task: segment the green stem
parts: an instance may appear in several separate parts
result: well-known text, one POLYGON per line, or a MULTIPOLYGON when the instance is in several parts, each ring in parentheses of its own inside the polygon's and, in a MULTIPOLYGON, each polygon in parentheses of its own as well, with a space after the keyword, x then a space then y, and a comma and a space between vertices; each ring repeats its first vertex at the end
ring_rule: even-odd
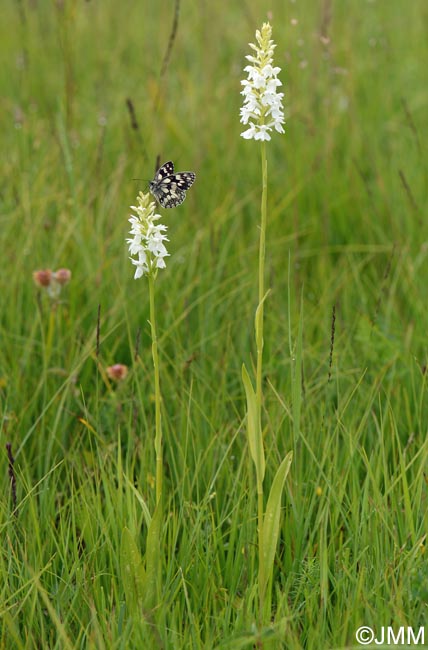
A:
MULTIPOLYGON (((261 217, 259 251, 259 287, 258 304, 256 316, 256 339, 257 353, 256 400, 257 416, 259 431, 259 435, 262 436, 262 381, 263 334, 264 302, 265 249, 267 214, 267 169, 266 146, 265 141, 261 142, 262 182, 261 217)), ((262 620, 264 603, 264 588, 263 590, 265 570, 263 552, 264 545, 263 532, 264 501, 263 494, 263 477, 257 477, 258 507, 258 538, 259 560, 259 594, 260 620, 262 620)))
POLYGON ((261 222, 260 227, 259 256, 259 284, 258 307, 258 321, 256 329, 257 357, 257 377, 256 392, 258 409, 258 413, 261 423, 262 387, 262 365, 263 343, 263 327, 264 305, 263 306, 264 290, 265 257, 266 221, 267 223, 267 170, 266 147, 265 141, 262 141, 261 146, 262 176, 261 222))
POLYGON ((263 553, 264 544, 263 527, 263 512, 264 508, 263 487, 263 483, 258 481, 258 547, 259 561, 258 578, 259 600, 259 617, 260 625, 262 625, 263 619, 264 599, 265 591, 263 587, 265 583, 265 565, 263 553))
POLYGON ((163 467, 162 444, 161 407, 160 377, 159 368, 158 346, 156 325, 155 304, 155 279, 150 272, 148 276, 149 287, 150 309, 150 319, 152 342, 152 354, 154 367, 155 385, 155 426, 156 430, 155 435, 156 471, 156 506, 161 502, 163 485, 163 467))
POLYGON ((56 316, 56 305, 50 304, 49 317, 48 331, 46 339, 46 367, 48 367, 50 363, 51 359, 53 340, 55 328, 56 316))

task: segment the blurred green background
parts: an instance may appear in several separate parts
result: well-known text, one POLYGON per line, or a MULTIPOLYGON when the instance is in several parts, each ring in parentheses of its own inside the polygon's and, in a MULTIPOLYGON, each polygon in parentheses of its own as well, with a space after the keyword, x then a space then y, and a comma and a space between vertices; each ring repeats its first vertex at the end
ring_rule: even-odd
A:
POLYGON ((2 7, 0 58, 1 157, 0 388, 2 416, 0 460, 2 553, 1 557, 0 642, 4 648, 252 647, 255 641, 251 604, 256 575, 254 500, 243 419, 245 410, 240 364, 254 361, 253 319, 256 306, 261 179, 259 145, 239 137, 240 81, 256 28, 271 20, 287 115, 286 132, 268 142, 267 286, 272 289, 265 307, 265 413, 268 484, 285 452, 294 448, 273 588, 273 629, 265 647, 330 648, 352 644, 359 625, 423 625, 428 599, 428 577, 424 556, 426 531, 427 411, 426 393, 428 244, 427 203, 428 5, 424 0, 349 0, 246 2, 147 2, 6 0, 2 7), (197 179, 182 207, 161 213, 168 226, 170 257, 157 282, 169 521, 159 547, 164 549, 164 606, 149 621, 128 603, 119 565, 122 528, 129 527, 144 557, 145 531, 138 493, 153 506, 154 412, 147 281, 134 281, 126 247, 129 209, 139 190, 145 191, 158 163, 173 159, 177 170, 195 170, 197 179), (54 307, 31 280, 34 269, 69 267, 73 278, 54 307), (296 388, 295 350, 299 318, 303 325, 302 384, 296 388), (6 446, 10 441, 14 453, 18 511, 14 515, 6 446), (118 385, 108 379, 105 368, 115 362, 130 366, 128 378, 118 385), (295 390, 301 391, 301 431, 295 434, 292 413, 295 390))

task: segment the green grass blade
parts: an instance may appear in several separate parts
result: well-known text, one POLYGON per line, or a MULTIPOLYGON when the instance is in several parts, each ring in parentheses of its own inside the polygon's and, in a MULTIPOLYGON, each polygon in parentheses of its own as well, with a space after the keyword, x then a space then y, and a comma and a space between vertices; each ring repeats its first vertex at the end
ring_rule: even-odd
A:
POLYGON ((293 372, 292 379, 292 408, 293 420, 294 442, 298 440, 300 433, 301 405, 302 399, 302 366, 303 362, 302 353, 303 325, 303 296, 301 302, 297 339, 295 351, 292 355, 293 362, 292 365, 293 372))
POLYGON ((161 579, 161 547, 162 549, 161 538, 162 510, 161 503, 158 502, 148 530, 146 552, 146 585, 145 603, 146 607, 151 608, 158 602, 160 593, 161 579))

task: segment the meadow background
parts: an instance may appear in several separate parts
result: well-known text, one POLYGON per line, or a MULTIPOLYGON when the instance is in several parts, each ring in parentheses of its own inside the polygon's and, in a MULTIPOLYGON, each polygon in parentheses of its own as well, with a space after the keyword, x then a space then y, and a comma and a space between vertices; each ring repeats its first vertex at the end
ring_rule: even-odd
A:
POLYGON ((263 646, 296 650, 352 647, 359 626, 422 626, 427 621, 428 571, 426 559, 428 426, 426 374, 427 351, 428 225, 425 208, 427 200, 428 6, 425 0, 349 0, 246 2, 181 2, 175 38, 171 39, 175 1, 8 1, 3 2, 0 41, 1 172, 0 381, 1 408, 0 485, 0 647, 5 649, 252 648, 257 640, 253 607, 257 562, 254 479, 244 426, 245 404, 240 365, 253 366, 261 183, 259 145, 239 137, 240 84, 249 43, 268 16, 272 24, 287 113, 286 133, 268 142, 267 286, 272 289, 265 306, 264 401, 267 487, 286 452, 295 451, 283 500, 284 507, 274 575, 272 626, 263 632, 263 646), (126 246, 129 210, 137 193, 153 175, 157 161, 174 160, 177 170, 194 170, 198 177, 182 207, 162 213, 169 228, 171 257, 156 281, 165 446, 166 521, 159 543, 163 561, 162 605, 147 615, 130 596, 121 566, 121 539, 126 526, 144 559, 145 543, 144 508, 154 505, 154 406, 147 281, 135 281, 126 246), (31 279, 35 269, 69 267, 73 278, 54 307, 31 279), (123 382, 109 380, 105 369, 114 362, 130 366, 123 382), (14 459, 15 505, 6 446, 9 442, 14 459), (298 348, 299 324, 303 333, 301 354, 298 348))

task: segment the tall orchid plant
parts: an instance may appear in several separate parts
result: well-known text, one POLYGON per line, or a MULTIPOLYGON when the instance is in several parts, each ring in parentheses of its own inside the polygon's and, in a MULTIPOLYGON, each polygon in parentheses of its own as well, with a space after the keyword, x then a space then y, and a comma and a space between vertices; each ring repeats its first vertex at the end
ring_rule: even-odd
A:
POLYGON ((247 401, 247 430, 250 453, 255 465, 257 488, 258 514, 258 543, 259 561, 258 582, 259 604, 259 618, 261 622, 270 615, 270 606, 265 606, 268 585, 273 572, 273 565, 279 531, 282 491, 292 458, 291 452, 286 455, 276 472, 265 510, 263 485, 265 472, 265 460, 262 423, 262 377, 264 302, 266 297, 264 281, 265 271, 265 250, 267 215, 267 165, 266 142, 271 140, 272 132, 284 133, 284 114, 282 100, 284 95, 277 89, 282 85, 278 75, 281 69, 273 64, 273 53, 276 46, 271 38, 272 29, 269 23, 264 23, 261 30, 256 31, 256 44, 249 44, 254 53, 246 57, 249 63, 243 70, 248 73, 247 79, 242 81, 244 101, 240 113, 242 123, 249 126, 240 136, 248 140, 259 140, 261 144, 262 184, 261 213, 259 251, 258 302, 255 319, 255 332, 257 351, 256 386, 255 392, 245 364, 242 369, 242 375, 247 401))

